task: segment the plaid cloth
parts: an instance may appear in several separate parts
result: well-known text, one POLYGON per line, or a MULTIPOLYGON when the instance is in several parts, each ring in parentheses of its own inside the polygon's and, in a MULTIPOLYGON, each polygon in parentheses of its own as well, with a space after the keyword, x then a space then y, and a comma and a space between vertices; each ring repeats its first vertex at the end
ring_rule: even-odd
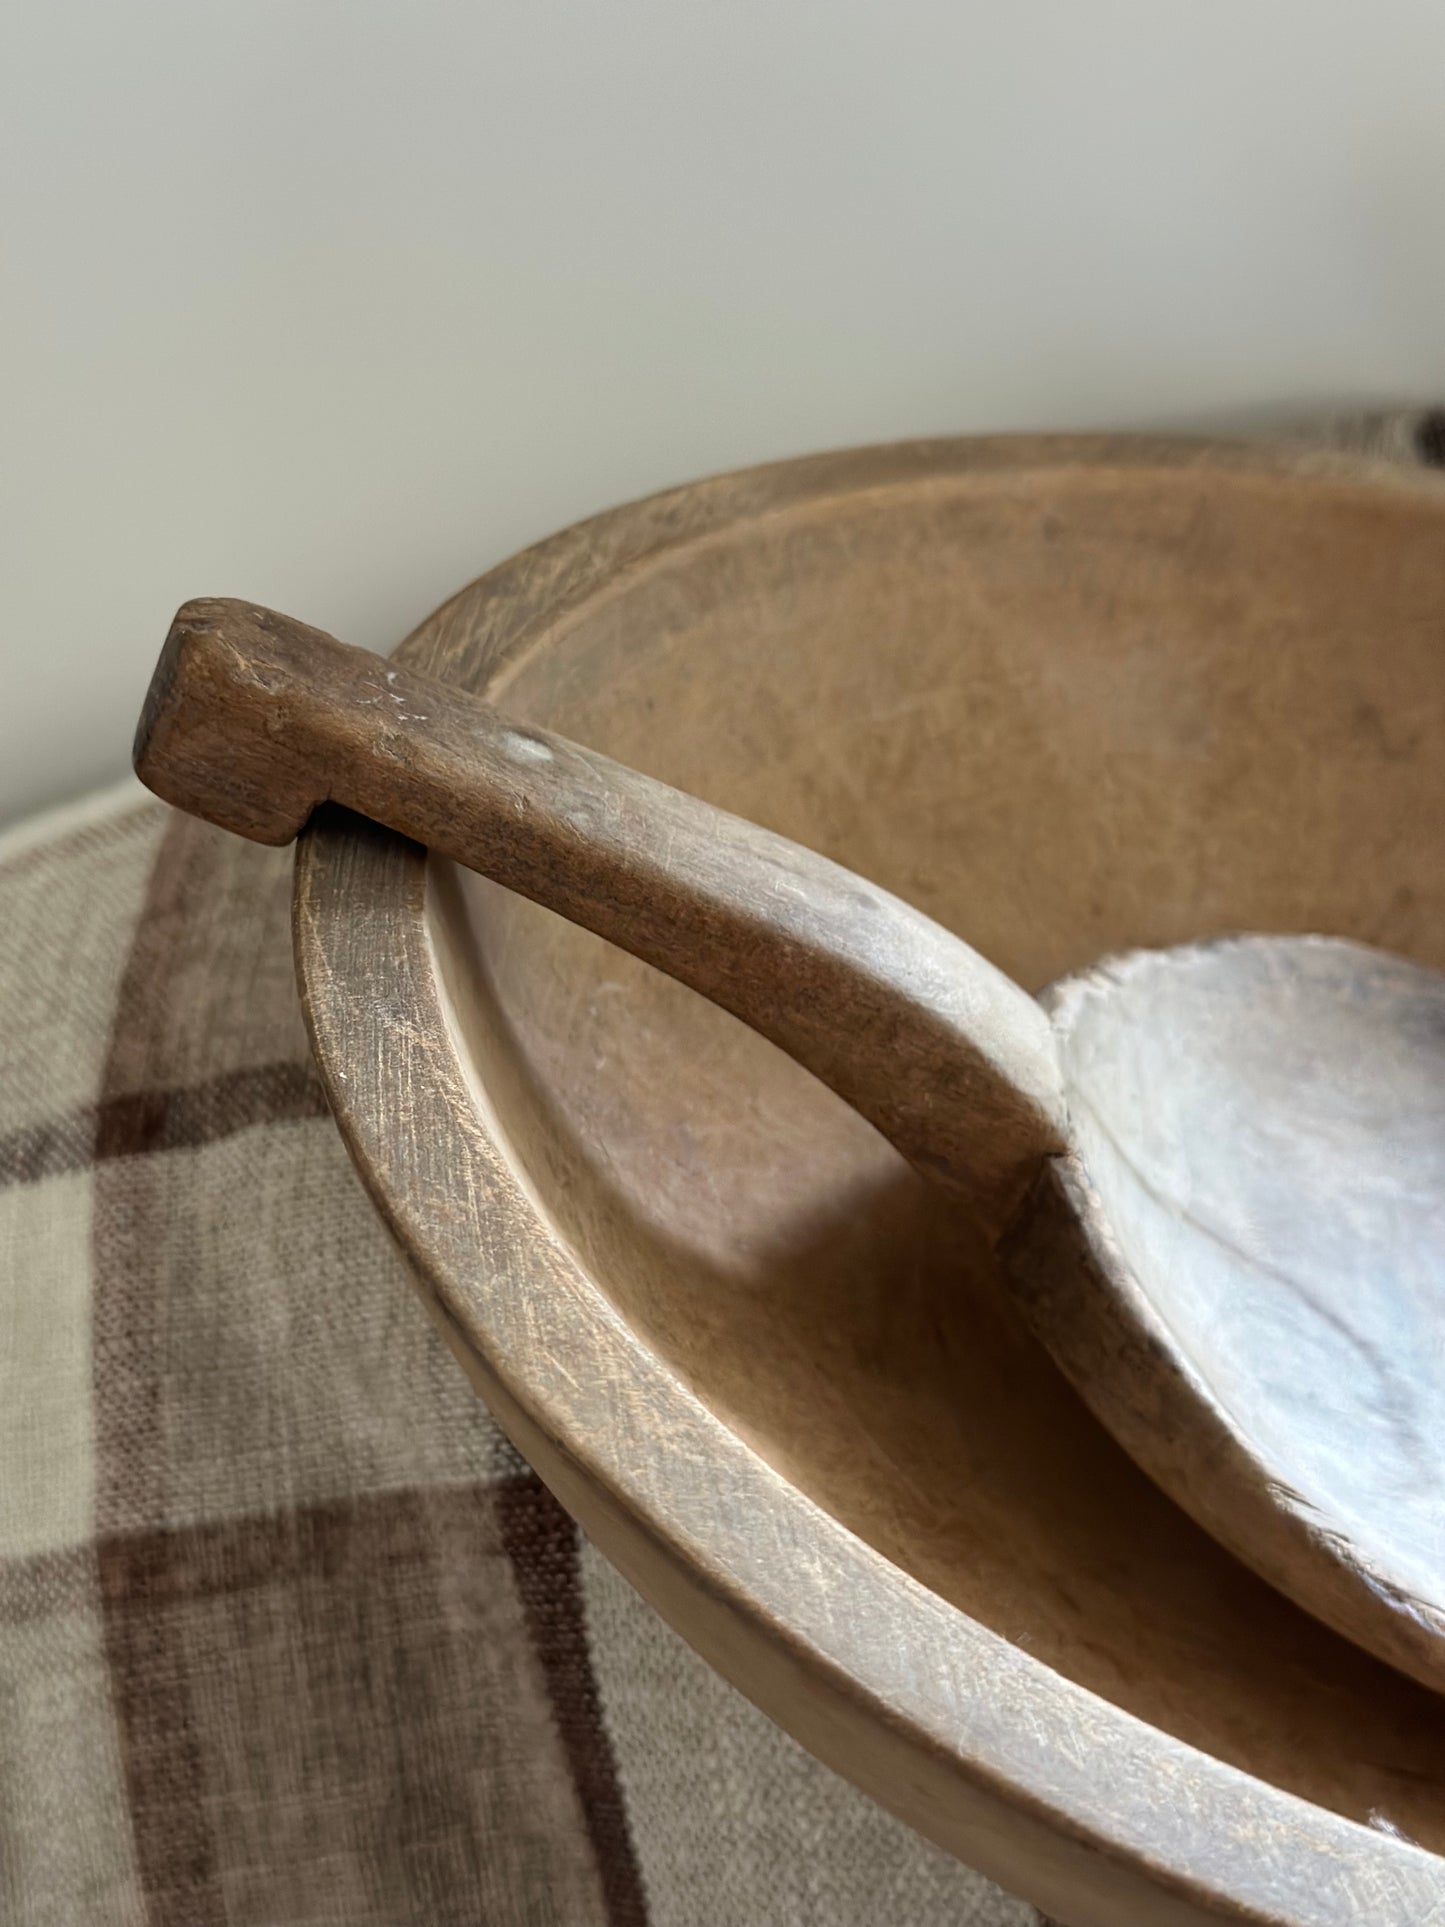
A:
POLYGON ((875 1927, 1031 1927, 1037 1916, 905 1829, 810 1759, 692 1655, 592 1550, 485 1414, 419 1304, 345 1154, 310 1062, 293 981, 288 926, 290 853, 265 851, 168 812, 130 785, 82 812, 0 845, 0 1921, 7 1927, 300 1927, 305 1924, 525 1927, 875 1927))
MULTIPOLYGON (((173 815, 132 786, 0 842, 0 1920, 7 1927, 301 1927, 302 1923, 607 1927, 1034 1927, 1038 1916, 911 1834, 808 1757, 698 1661, 596 1555, 477 1404, 423 1311, 345 1156, 311 1065, 293 980, 288 927, 290 860, 173 815)), ((1353 425, 1336 440, 1445 462, 1441 417, 1396 416, 1353 425)))

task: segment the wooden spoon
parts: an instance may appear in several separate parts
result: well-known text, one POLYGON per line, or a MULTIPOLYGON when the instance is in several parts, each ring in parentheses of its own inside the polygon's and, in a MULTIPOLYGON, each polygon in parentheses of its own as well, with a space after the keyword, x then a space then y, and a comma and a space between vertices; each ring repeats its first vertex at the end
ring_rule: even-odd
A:
POLYGON ((702 992, 779 1045, 871 1121, 913 1164, 961 1197, 1031 1323, 1095 1411, 1145 1469, 1208 1528, 1298 1603, 1419 1680, 1445 1689, 1445 978, 1402 960, 1331 937, 1244 937, 1115 959, 1063 982, 1039 1002, 928 917, 822 856, 549 733, 511 722, 466 694, 251 604, 210 600, 186 604, 168 635, 136 735, 136 771, 165 800, 265 844, 291 841, 322 802, 343 804, 578 922, 702 992))

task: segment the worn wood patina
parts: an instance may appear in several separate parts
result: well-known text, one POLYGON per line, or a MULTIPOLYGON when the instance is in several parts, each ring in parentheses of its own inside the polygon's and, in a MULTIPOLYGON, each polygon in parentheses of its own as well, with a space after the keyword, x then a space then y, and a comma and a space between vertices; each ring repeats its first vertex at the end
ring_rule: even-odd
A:
MULTIPOLYGON (((416 848, 334 813, 304 840, 298 946, 319 1056, 351 1146, 472 1377, 598 1540, 711 1658, 819 1752, 940 1840, 1070 1921, 1419 1921, 1445 1904, 1436 1845, 1445 1742, 1436 1696, 1382 1669, 1260 1587, 1152 1491, 1084 1416, 1008 1316, 988 1241, 1040 1157, 1054 1192, 1006 1242, 1016 1293, 1080 1275, 1066 1302, 1122 1302, 1099 1237, 1076 1242, 1092 1204, 1059 1152, 1066 1136, 1097 1179, 1106 1155, 1070 1121, 1087 1111, 1106 1134, 1166 1072, 1217 971, 1331 1036, 1320 976, 1374 957, 1306 945, 1298 983, 1258 946, 1192 948, 1227 930, 1326 931, 1438 966, 1445 934, 1434 839, 1445 779, 1428 747, 1445 708, 1437 642, 1445 595, 1445 503, 1429 483, 1325 457, 1110 441, 923 445, 792 464, 679 491, 558 537, 467 591, 421 630, 390 670, 440 675, 506 707, 513 773, 580 772, 517 747, 571 736, 840 860, 984 951, 1024 986, 1083 973, 1054 1003, 1074 1102, 1062 1116, 1048 1075, 1026 1080, 988 1032, 946 1089, 1014 1097, 1019 1143, 995 1163, 907 1142, 926 1106, 908 1089, 900 1112, 814 1063, 920 1164, 972 1173, 966 1216, 789 1061, 716 1009, 543 911, 422 861, 416 848), (1168 1009, 1143 963, 1100 981, 1088 960, 1139 945, 1192 947, 1168 1009), (1098 1064, 1124 1062, 1127 1083, 1088 1084, 1098 1064)), ((811 1036, 847 1034, 846 980, 822 978, 777 1039, 807 1062, 811 1036)), ((1201 1456, 1205 1487, 1228 1488, 1260 1443, 1222 1402, 1201 1456)), ((1175 1391, 1142 1346, 1112 1362, 1143 1379, 1138 1422, 1166 1431, 1175 1391)), ((1251 1064, 1228 1025, 1190 1097, 1217 1115, 1219 1083, 1251 1064)), ((1127 1304, 1122 1327, 1086 1311, 1095 1344, 1144 1335, 1159 1306, 1127 1304)), ((1413 994, 1428 974, 1383 961, 1383 991, 1413 994)), ((1022 1053, 1037 1070, 1055 1034, 1029 1016, 1022 1053)), ((1126 1177, 1152 1197, 1161 1174, 1134 1157, 1126 1177)), ((1142 1206, 1129 1273, 1154 1235, 1142 1206)), ((856 1034, 853 1064, 889 1060, 856 1034)))

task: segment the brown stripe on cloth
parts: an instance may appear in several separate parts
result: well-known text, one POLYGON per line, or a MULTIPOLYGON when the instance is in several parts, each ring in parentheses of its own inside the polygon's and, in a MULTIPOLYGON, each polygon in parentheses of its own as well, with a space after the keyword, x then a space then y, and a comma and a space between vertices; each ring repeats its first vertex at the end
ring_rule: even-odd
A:
POLYGON ((98 1162, 115 1157, 202 1145, 257 1124, 328 1115, 328 1109, 320 1079, 311 1062, 269 1064, 232 1071, 191 1089, 131 1092, 108 1099, 97 1110, 94 1156, 98 1162))
MULTIPOLYGON (((151 1595, 165 1592, 174 1538, 160 1536, 141 1565, 105 1529, 120 1511, 164 1519, 166 1500, 160 1343, 163 1321, 158 1294, 167 1271, 155 1261, 167 1235, 162 1193, 153 1161, 109 1157, 96 1163, 93 1202, 93 1389, 96 1455, 96 1515, 104 1644, 117 1717, 137 1870, 152 1927, 225 1927, 226 1911, 206 1798, 189 1671, 173 1615, 146 1610, 151 1595)), ((117 999, 111 1041, 96 1109, 97 1141, 103 1119, 110 1139, 143 1137, 126 1105, 138 1092, 145 1106, 147 1064, 167 1061, 162 1033, 175 993, 176 960, 184 953, 183 921, 204 911, 211 844, 192 823, 178 817, 161 841, 117 999), (130 1131, 118 1134, 108 1119, 130 1118, 130 1131)))
POLYGON ((127 1723, 133 1749, 148 1751, 153 1790, 175 1769, 168 1681, 179 1663, 199 1715, 193 1721, 216 1842, 210 1864, 189 1866, 171 1845, 162 1871, 169 1886, 147 1888, 152 1920, 204 1918, 196 1903, 216 1900, 215 1864, 222 1868, 229 1918, 253 1924, 343 1920, 350 1927, 472 1927, 476 1921, 553 1921, 569 1927, 603 1927, 601 1885, 567 1779, 499 1538, 494 1487, 479 1486, 357 1495, 271 1517, 245 1517, 118 1536, 103 1549, 102 1584, 106 1614, 131 1637, 127 1723))
POLYGON ((115 1156, 199 1146, 256 1124, 326 1115, 328 1109, 318 1074, 310 1063, 280 1062, 224 1073, 199 1087, 125 1093, 0 1138, 0 1184, 31 1182, 80 1170, 115 1156))
POLYGON ((79 1546, 0 1560, 0 1626, 9 1627, 47 1621, 69 1611, 84 1611, 92 1602, 95 1578, 95 1557, 90 1546, 79 1546))
MULTIPOLYGON (((608 1909, 598 1858, 502 1533, 493 1478, 448 1479, 459 1457, 436 1451, 432 1409, 406 1414, 407 1397, 370 1397, 378 1370, 416 1399, 434 1396, 429 1353, 391 1331, 392 1275, 367 1274, 359 1319, 340 1320, 318 1346, 310 1307, 287 1304, 289 1286, 311 1283, 287 1240, 287 1224, 341 1223, 334 1187, 346 1165, 338 1143, 289 1132, 319 1108, 289 962, 289 861, 178 818, 161 845, 123 979, 95 1118, 93 1380, 99 1606, 136 1866, 149 1927, 244 1927, 330 1919, 355 1927, 449 1927, 521 1919, 588 1927, 643 1917, 608 1909), (300 1335, 308 1395, 270 1420, 243 1397, 247 1371, 285 1373, 300 1335), (219 1226, 248 1220, 247 1184, 256 1185, 254 1262, 223 1263, 219 1226), (175 1152, 248 1119, 260 1124, 250 1154, 175 1152), (390 1479, 411 1463, 415 1481, 327 1494, 308 1490, 334 1476, 390 1479), (224 1448, 228 1432, 250 1467, 240 1482, 195 1447, 224 1448)), ((396 1271, 396 1319, 429 1333, 396 1271)), ((435 1353, 471 1420, 476 1409, 439 1344, 435 1353)), ((372 1224, 358 1186, 353 1208, 372 1224)))
POLYGON ((307 1062, 310 1054, 295 984, 290 938, 291 850, 261 847, 172 811, 154 866, 143 928, 135 940, 129 1017, 113 1027, 105 1097, 159 1089, 192 1089, 224 1073, 282 1061, 307 1062))
POLYGON ((325 1109, 301 1022, 289 955, 290 854, 257 848, 177 813, 160 844, 119 991, 95 1116, 94 1253, 94 1385, 97 1462, 96 1525, 101 1535, 121 1521, 167 1519, 166 1439, 159 1408, 164 1352, 164 1291, 176 1287, 167 1239, 169 1210, 162 1159, 130 1155, 202 1144, 263 1120, 319 1116, 325 1109))
POLYGON ((554 1712, 596 1856, 611 1927, 646 1927, 647 1908, 620 1780, 604 1720, 587 1637, 576 1524, 535 1473, 528 1472, 499 1484, 495 1492, 503 1541, 511 1560, 532 1638, 544 1671, 554 1712))
POLYGON ((47 1120, 10 1132, 0 1139, 0 1185, 5 1186, 37 1182, 46 1178, 80 1171, 92 1164, 95 1149, 97 1105, 85 1105, 62 1117, 47 1120))
POLYGON ((152 1927, 225 1927, 227 1918, 215 1844, 207 1812, 189 1669, 178 1647, 174 1620, 153 1602, 170 1590, 166 1576, 173 1546, 159 1537, 140 1558, 125 1540, 99 1542, 97 1552, 105 1651, 118 1727, 137 1873, 152 1927))

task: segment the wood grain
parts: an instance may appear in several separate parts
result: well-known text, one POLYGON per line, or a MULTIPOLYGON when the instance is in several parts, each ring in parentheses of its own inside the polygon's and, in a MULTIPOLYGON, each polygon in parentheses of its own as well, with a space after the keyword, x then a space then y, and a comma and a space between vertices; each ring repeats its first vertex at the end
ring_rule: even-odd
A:
POLYGON ((321 800, 340 802, 582 925, 706 996, 788 1053, 864 1116, 917 1171, 946 1185, 977 1227, 984 1261, 1003 1235, 1004 1280, 1087 1401, 1163 1487, 1300 1605, 1426 1683, 1445 1690, 1445 976, 1339 938, 1255 936, 1111 958, 1053 988, 1045 1010, 970 947, 897 897, 799 844, 540 728, 520 726, 470 695, 251 604, 213 599, 185 605, 170 632, 137 738, 136 769, 160 795, 263 842, 295 835, 321 800), (1042 1168, 1067 1150, 1067 1174, 1042 1168))
MULTIPOLYGON (((320 1062, 358 1163, 473 1379, 587 1528, 703 1651, 809 1745, 923 1830, 1075 1927, 1230 1920, 1313 1927, 1445 1919, 1445 1714, 1439 1699, 1367 1658, 1264 1587, 1159 1495, 1084 1411, 1007 1310, 949 1210, 853 1113, 736 1020, 549 914, 340 816, 306 834, 298 874, 298 949, 320 1062)), ((1445 961, 1445 884, 1438 861, 1445 509, 1439 489, 1381 468, 1255 451, 1104 441, 919 444, 788 465, 683 489, 557 537, 468 589, 417 632, 402 658, 843 861, 969 937, 1022 985, 1038 988, 1107 952, 1249 929, 1337 931, 1436 967, 1445 961)))
POLYGON ((263 843, 291 841, 322 801, 337 801, 599 934, 710 998, 779 1046, 872 1122, 910 1161, 949 1184, 995 1237, 1033 1180, 1042 1157, 1065 1147, 1061 1079, 1050 1022, 1037 1003, 969 947, 897 897, 801 845, 539 728, 522 727, 461 691, 343 643, 296 620, 243 602, 215 599, 185 604, 170 630, 136 736, 135 769, 164 799, 263 843))

